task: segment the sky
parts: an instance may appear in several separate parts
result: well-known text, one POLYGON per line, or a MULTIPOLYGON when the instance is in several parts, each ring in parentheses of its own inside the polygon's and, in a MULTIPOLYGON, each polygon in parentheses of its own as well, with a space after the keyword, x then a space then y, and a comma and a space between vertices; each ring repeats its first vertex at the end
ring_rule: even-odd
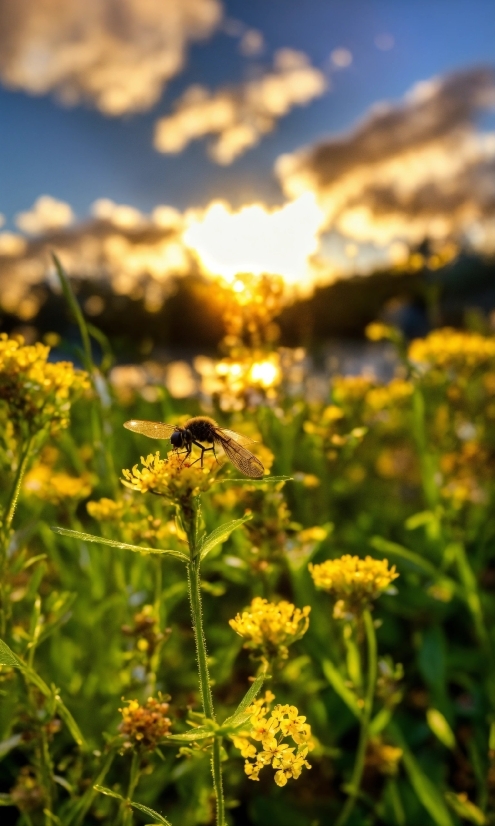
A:
POLYGON ((258 0, 225 2, 226 15, 262 33, 266 46, 261 55, 249 59, 238 52, 239 39, 220 31, 204 42, 192 43, 184 70, 173 78, 151 111, 110 118, 86 105, 60 106, 54 93, 38 96, 1 88, 2 128, 0 132, 0 210, 8 219, 31 206, 40 193, 69 202, 78 216, 85 215, 93 201, 104 197, 148 211, 159 203, 169 203, 181 209, 210 202, 213 198, 227 198, 233 205, 262 200, 267 203, 281 203, 284 198, 272 171, 277 156, 353 126, 374 102, 398 99, 416 82, 461 67, 495 62, 495 4, 489 0, 258 0), (153 149, 153 126, 158 116, 166 114, 188 85, 200 83, 213 88, 238 82, 257 66, 270 66, 272 52, 283 47, 304 51, 315 66, 330 71, 333 89, 305 107, 294 108, 267 137, 225 169, 207 158, 203 140, 191 144, 180 155, 162 155, 153 149), (341 47, 351 51, 352 65, 339 70, 332 66, 330 54, 341 47), (382 51, 374 42, 384 34, 393 37, 394 46, 382 51))
MULTIPOLYGON (((416 119, 430 117, 413 90, 423 80, 434 111, 436 95, 450 107, 458 80, 448 86, 448 77, 495 65, 495 4, 488 0, 213 0, 0 0, 0 211, 4 219, 3 232, 20 232, 28 238, 94 217, 111 221, 107 199, 149 215, 157 205, 171 205, 182 215, 193 208, 207 210, 212 201, 224 200, 232 212, 253 203, 284 209, 289 202, 309 192, 325 215, 317 229, 307 228, 307 255, 315 255, 314 233, 322 251, 339 258, 356 240, 360 255, 403 236, 412 195, 419 202, 433 182, 438 191, 438 134, 420 134, 417 145, 427 149, 432 181, 422 180, 423 191, 407 192, 408 207, 387 212, 388 230, 379 225, 385 200, 377 190, 377 179, 383 170, 396 199, 404 177, 388 162, 416 148, 394 145, 393 121, 387 139, 393 149, 378 158, 366 156, 366 165, 374 164, 374 184, 356 180, 360 157, 353 158, 352 177, 342 182, 334 171, 332 181, 323 178, 311 151, 321 143, 348 142, 364 122, 369 124, 367 142, 374 142, 373 130, 386 128, 376 116, 387 106, 416 119), (337 213, 334 200, 353 190, 337 213), (362 215, 356 207, 361 196, 370 214, 362 215), (34 208, 41 195, 54 199, 34 208)), ((454 231, 488 233, 477 225, 492 211, 492 192, 479 195, 480 179, 493 174, 494 145, 479 144, 480 127, 488 134, 495 126, 494 80, 478 76, 466 86, 466 96, 485 96, 474 106, 458 113, 441 135, 443 160, 459 149, 464 163, 454 174, 458 213, 454 231), (467 186, 476 189, 475 208, 466 194, 467 186)), ((438 206, 434 236, 445 239, 452 230, 438 206)), ((228 225, 207 215, 206 229, 213 235, 228 225)), ((426 223, 416 221, 409 242, 419 242, 426 223)), ((205 239, 199 231, 190 233, 197 251, 205 239)), ((446 171, 441 183, 443 202, 447 186, 446 171)), ((304 203, 304 213, 312 210, 308 197, 304 203)))

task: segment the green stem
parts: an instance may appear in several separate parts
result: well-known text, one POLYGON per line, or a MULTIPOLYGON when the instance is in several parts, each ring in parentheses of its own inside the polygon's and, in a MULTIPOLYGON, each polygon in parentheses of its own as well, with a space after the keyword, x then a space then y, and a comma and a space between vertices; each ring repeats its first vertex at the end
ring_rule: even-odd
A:
MULTIPOLYGON (((194 545, 191 549, 191 559, 188 565, 188 580, 193 629, 195 638, 198 664, 200 690, 204 714, 211 720, 215 719, 214 709, 208 665, 206 645, 203 627, 200 586, 200 557, 194 554, 195 549, 194 545)), ((222 778, 221 759, 222 737, 215 737, 213 746, 212 765, 213 784, 217 803, 217 817, 216 822, 217 826, 225 826, 225 807, 222 778)))
POLYGON ((32 440, 31 436, 27 441, 21 454, 15 475, 13 484, 5 510, 5 517, 1 531, 0 546, 0 632, 2 637, 5 637, 8 616, 7 607, 7 552, 10 536, 10 530, 15 513, 23 479, 26 470, 31 456, 32 440))
POLYGON ((73 826, 82 826, 84 820, 90 808, 97 793, 94 789, 94 785, 102 785, 105 778, 112 764, 115 757, 115 752, 111 752, 105 760, 101 769, 96 778, 89 788, 78 802, 75 809, 67 821, 66 826, 70 826, 73 822, 73 826))
POLYGON ((19 496, 23 478, 29 462, 32 443, 32 438, 28 438, 20 458, 16 472, 14 482, 6 508, 6 516, 4 522, 4 541, 7 542, 8 536, 15 512, 19 496))
POLYGON ((349 796, 339 817, 334 826, 344 826, 356 804, 364 769, 366 752, 369 736, 369 729, 372 711, 377 675, 377 648, 375 632, 372 617, 368 609, 363 612, 363 619, 366 637, 368 665, 367 674, 367 686, 363 709, 359 739, 355 762, 349 786, 349 796))
MULTIPOLYGON (((127 801, 131 801, 140 776, 141 760, 140 756, 135 751, 132 758, 129 782, 126 799, 127 801)), ((133 818, 132 809, 125 801, 122 805, 124 806, 122 821, 123 826, 131 826, 133 818)))

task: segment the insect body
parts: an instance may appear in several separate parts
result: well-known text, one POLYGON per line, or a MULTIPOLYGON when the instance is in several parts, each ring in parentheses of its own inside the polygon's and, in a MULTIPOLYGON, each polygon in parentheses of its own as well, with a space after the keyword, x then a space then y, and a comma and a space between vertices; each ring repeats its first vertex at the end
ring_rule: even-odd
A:
POLYGON ((169 438, 173 447, 177 450, 183 448, 187 457, 191 454, 193 444, 201 450, 200 462, 203 467, 204 452, 211 450, 216 457, 215 448, 220 445, 233 465, 242 473, 251 478, 261 478, 265 472, 261 461, 242 445, 238 442, 244 438, 233 431, 222 428, 212 419, 208 417, 195 417, 188 420, 183 427, 145 420, 131 420, 125 423, 124 427, 134 432, 156 439, 164 439, 169 438), (212 445, 205 448, 204 443, 212 445))

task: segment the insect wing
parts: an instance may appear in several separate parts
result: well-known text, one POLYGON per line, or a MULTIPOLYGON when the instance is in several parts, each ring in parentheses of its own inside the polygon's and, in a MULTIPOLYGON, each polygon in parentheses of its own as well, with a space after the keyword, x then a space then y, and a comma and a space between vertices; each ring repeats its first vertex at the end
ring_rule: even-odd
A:
POLYGON ((260 460, 244 447, 230 438, 217 434, 217 438, 231 462, 240 472, 251 478, 261 478, 264 473, 264 468, 260 460))
POLYGON ((216 431, 219 438, 229 438, 234 440, 234 441, 242 444, 244 442, 253 444, 257 442, 251 438, 228 429, 224 428, 217 427, 216 431))
POLYGON ((139 434, 144 435, 150 438, 159 439, 167 439, 176 430, 176 426, 164 423, 145 420, 130 420, 124 423, 125 428, 139 434))

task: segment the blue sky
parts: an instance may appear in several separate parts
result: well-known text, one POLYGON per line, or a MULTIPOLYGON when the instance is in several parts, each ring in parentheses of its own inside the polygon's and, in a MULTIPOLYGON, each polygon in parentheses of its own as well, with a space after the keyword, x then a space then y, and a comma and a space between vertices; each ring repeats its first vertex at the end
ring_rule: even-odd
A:
POLYGON ((64 108, 51 94, 39 97, 1 89, 2 128, 0 132, 0 209, 10 226, 14 214, 30 207, 38 196, 45 193, 70 203, 78 217, 84 217, 93 201, 104 196, 149 212, 157 203, 167 203, 182 209, 195 205, 204 205, 214 198, 225 198, 235 205, 257 201, 276 204, 285 200, 272 171, 277 156, 352 127, 376 101, 399 99, 415 82, 459 68, 495 62, 495 4, 490 0, 250 0, 226 0, 226 15, 261 31, 267 44, 263 55, 251 60, 239 54, 236 39, 219 31, 206 41, 189 46, 186 68, 170 81, 159 102, 148 112, 117 118, 108 117, 86 105, 64 108), (194 82, 213 88, 239 82, 257 65, 270 66, 273 52, 282 46, 304 51, 315 66, 327 68, 332 50, 345 47, 354 55, 349 68, 331 71, 333 89, 307 106, 294 108, 261 143, 224 168, 207 158, 204 141, 195 141, 179 155, 160 155, 151 144, 156 117, 168 114, 174 101, 194 82), (385 52, 375 46, 375 38, 385 33, 393 36, 395 47, 385 52))

